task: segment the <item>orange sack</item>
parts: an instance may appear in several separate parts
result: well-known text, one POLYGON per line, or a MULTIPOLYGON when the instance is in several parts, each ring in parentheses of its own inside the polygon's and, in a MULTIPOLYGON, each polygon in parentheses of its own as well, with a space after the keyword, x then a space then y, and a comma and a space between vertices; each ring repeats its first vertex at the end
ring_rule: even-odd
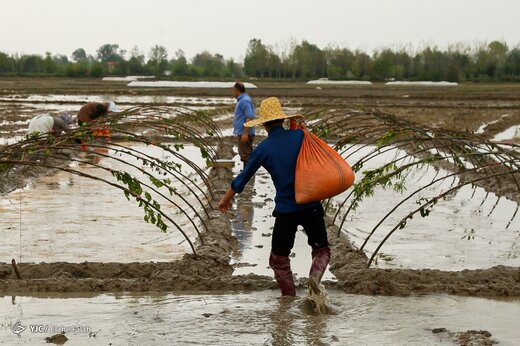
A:
POLYGON ((348 163, 332 148, 325 142, 315 135, 304 129, 304 136, 300 152, 297 159, 295 177, 295 195, 296 203, 300 204, 304 204, 316 201, 320 201, 337 195, 343 192, 353 185, 355 178, 354 172, 348 163))
POLYGON ((108 139, 111 137, 110 130, 108 127, 100 127, 102 128, 97 128, 92 130, 92 135, 99 138, 100 137, 108 139))

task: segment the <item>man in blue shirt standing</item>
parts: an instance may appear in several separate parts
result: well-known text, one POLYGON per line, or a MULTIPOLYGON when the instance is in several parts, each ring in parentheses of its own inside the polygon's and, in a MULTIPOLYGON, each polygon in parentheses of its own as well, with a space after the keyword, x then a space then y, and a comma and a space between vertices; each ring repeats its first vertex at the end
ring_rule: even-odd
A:
POLYGON ((255 119, 255 109, 250 95, 246 93, 246 90, 244 84, 237 81, 233 87, 233 92, 237 102, 235 109, 233 122, 234 134, 237 138, 238 150, 241 161, 244 162, 244 167, 247 162, 250 155, 253 149, 253 142, 255 134, 255 129, 251 128, 245 129, 244 124, 248 121, 255 119))
POLYGON ((259 118, 248 122, 244 126, 249 127, 263 124, 269 136, 253 150, 244 169, 233 181, 230 187, 219 203, 219 210, 224 213, 231 209, 233 196, 237 193, 241 193, 246 185, 262 165, 270 174, 276 189, 274 217, 276 217, 272 238, 271 251, 269 263, 274 272, 276 280, 283 296, 295 296, 295 286, 293 280, 289 256, 294 244, 296 232, 299 225, 303 226, 308 238, 308 243, 312 248, 312 263, 309 275, 309 285, 314 292, 319 293, 319 283, 330 260, 330 252, 324 219, 324 211, 319 201, 307 204, 297 204, 295 200, 295 190, 294 183, 296 162, 303 140, 304 134, 302 130, 284 130, 283 125, 284 119, 291 118, 283 112, 280 102, 277 98, 272 97, 262 101, 259 111, 259 118))

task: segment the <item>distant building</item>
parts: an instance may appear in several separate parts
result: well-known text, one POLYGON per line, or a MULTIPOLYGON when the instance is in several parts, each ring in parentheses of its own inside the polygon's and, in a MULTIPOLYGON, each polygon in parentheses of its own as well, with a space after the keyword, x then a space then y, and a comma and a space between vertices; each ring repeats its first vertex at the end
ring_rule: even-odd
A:
POLYGON ((115 70, 119 62, 115 61, 108 61, 107 64, 107 72, 109 73, 113 73, 115 70))

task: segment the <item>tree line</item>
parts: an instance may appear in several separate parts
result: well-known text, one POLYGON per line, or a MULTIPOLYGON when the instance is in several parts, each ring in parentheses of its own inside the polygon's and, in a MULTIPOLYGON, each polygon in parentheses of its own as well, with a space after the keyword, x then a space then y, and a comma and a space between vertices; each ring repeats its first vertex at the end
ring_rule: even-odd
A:
POLYGON ((27 55, 9 54, 0 52, 0 75, 38 75, 80 77, 120 76, 131 75, 154 75, 161 78, 240 78, 249 77, 306 80, 316 78, 328 78, 332 80, 346 80, 350 79, 380 81, 392 79, 401 80, 421 80, 462 82, 467 81, 520 81, 520 45, 509 47, 505 42, 494 41, 473 47, 463 44, 454 44, 442 50, 435 46, 426 46, 420 49, 404 48, 382 48, 370 54, 365 51, 330 45, 323 48, 304 40, 298 43, 292 43, 283 50, 263 43, 260 39, 251 39, 248 44, 244 60, 239 62, 226 58, 221 54, 204 51, 189 59, 181 49, 170 55, 165 47, 158 45, 153 46, 146 56, 137 46, 129 51, 121 49, 118 44, 104 44, 97 50, 95 55, 90 55, 82 48, 76 49, 70 56, 47 53, 43 55, 31 54, 27 55))

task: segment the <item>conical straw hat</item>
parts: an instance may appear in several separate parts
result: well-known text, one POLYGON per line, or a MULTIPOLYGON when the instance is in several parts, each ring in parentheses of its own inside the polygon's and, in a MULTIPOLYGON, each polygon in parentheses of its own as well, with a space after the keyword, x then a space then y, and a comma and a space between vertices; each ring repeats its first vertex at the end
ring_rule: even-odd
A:
POLYGON ((247 127, 252 127, 263 124, 267 122, 275 120, 291 118, 301 116, 299 115, 286 115, 283 110, 280 102, 278 98, 274 97, 270 97, 262 101, 258 113, 259 114, 258 118, 245 123, 244 126, 247 127))

